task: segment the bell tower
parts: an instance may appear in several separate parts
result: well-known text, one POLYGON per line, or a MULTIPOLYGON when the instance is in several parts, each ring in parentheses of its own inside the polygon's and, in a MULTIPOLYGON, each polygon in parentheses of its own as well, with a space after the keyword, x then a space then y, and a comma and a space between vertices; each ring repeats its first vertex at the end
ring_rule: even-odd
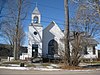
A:
POLYGON ((29 26, 28 41, 28 53, 29 57, 36 57, 34 58, 38 57, 41 57, 42 55, 42 36, 43 28, 41 24, 41 15, 39 11, 37 6, 36 6, 32 13, 32 17, 31 24, 29 26))
POLYGON ((35 24, 40 24, 41 19, 41 15, 38 9, 38 7, 35 7, 35 8, 32 14, 32 23, 35 24))

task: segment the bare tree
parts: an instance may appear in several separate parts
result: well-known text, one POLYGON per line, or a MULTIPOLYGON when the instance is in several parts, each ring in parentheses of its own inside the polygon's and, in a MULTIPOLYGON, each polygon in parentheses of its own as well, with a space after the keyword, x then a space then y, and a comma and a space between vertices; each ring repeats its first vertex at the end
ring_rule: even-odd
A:
POLYGON ((79 64, 80 60, 79 60, 81 55, 79 54, 83 49, 84 46, 82 45, 85 44, 83 43, 88 44, 88 42, 81 42, 83 40, 81 34, 80 34, 81 32, 85 33, 85 35, 86 37, 90 35, 90 36, 95 37, 97 38, 100 33, 99 34, 100 30, 100 22, 99 24, 100 14, 99 16, 100 12, 100 7, 99 2, 100 4, 99 0, 87 0, 83 1, 79 0, 72 0, 78 4, 78 10, 76 16, 76 18, 74 18, 72 26, 69 27, 69 17, 68 4, 68 0, 64 0, 65 6, 65 24, 66 22, 65 29, 65 63, 68 65, 77 66, 79 64), (76 32, 78 33, 73 36, 75 37, 73 41, 74 41, 75 45, 74 44, 72 50, 70 53, 69 43, 70 39, 69 36, 70 38, 69 33, 70 29, 73 29, 71 30, 76 32))
POLYGON ((89 5, 93 6, 91 7, 94 8, 95 12, 95 14, 99 14, 100 16, 100 0, 88 0, 89 5))
POLYGON ((80 61, 80 59, 81 55, 79 53, 83 51, 85 46, 87 46, 85 45, 89 46, 89 43, 88 38, 93 37, 91 38, 95 37, 96 39, 99 38, 100 38, 99 36, 100 34, 100 25, 99 21, 100 17, 99 12, 100 5, 99 7, 99 3, 98 1, 100 0, 88 0, 84 1, 78 1, 76 2, 80 4, 78 4, 78 9, 76 15, 76 17, 72 19, 71 24, 70 30, 71 29, 73 31, 77 32, 77 36, 76 34, 74 39, 75 40, 73 40, 75 44, 74 43, 73 48, 71 54, 71 62, 73 66, 77 66, 80 61), (83 36, 79 33, 84 33, 84 36, 83 36))
MULTIPOLYGON (((15 26, 11 25, 13 24, 7 21, 6 20, 2 27, 1 32, 2 35, 5 40, 6 38, 5 42, 8 42, 6 43, 12 45, 10 47, 12 48, 10 48, 12 52, 14 48, 14 38, 16 37, 15 34, 15 28, 16 30, 15 26)), ((24 41, 23 42, 25 34, 23 30, 23 26, 19 25, 18 31, 19 29, 19 36, 18 34, 20 45, 21 47, 23 45, 24 41)))
POLYGON ((100 16, 98 12, 98 9, 94 9, 96 8, 97 5, 98 7, 98 3, 93 2, 89 2, 88 0, 86 1, 85 1, 79 4, 78 9, 76 15, 76 17, 72 19, 74 20, 71 22, 71 26, 72 30, 79 32, 84 32, 90 35, 91 36, 96 38, 99 39, 100 37, 99 38, 100 32, 99 34, 100 30, 100 23, 99 22, 100 16), (73 25, 72 23, 73 21, 73 25))
POLYGON ((0 19, 2 17, 1 14, 5 6, 6 0, 0 0, 0 19))
MULTIPOLYGON (((2 20, 3 14, 2 15, 3 11, 3 10, 5 7, 6 0, 0 0, 0 30, 1 28, 2 23, 3 24, 2 20)), ((0 33, 0 35, 1 35, 1 34, 0 33)))
POLYGON ((72 45, 71 56, 71 60, 70 58, 71 62, 71 66, 78 66, 81 60, 80 56, 81 57, 82 56, 82 52, 84 47, 84 43, 85 43, 83 40, 83 34, 80 32, 73 32, 73 35, 71 41, 70 41, 72 45))
MULTIPOLYGON (((2 35, 5 40, 6 43, 9 44, 10 44, 10 49, 12 52, 14 48, 14 44, 15 32, 15 28, 16 30, 15 26, 11 25, 13 24, 7 21, 4 21, 4 23, 1 30, 2 35)), ((19 26, 19 33, 21 33, 17 36, 19 36, 20 46, 24 43, 23 42, 25 34, 23 30, 23 28, 20 24, 19 26)))
POLYGON ((6 4, 7 7, 6 12, 10 15, 5 15, 7 16, 4 21, 6 21, 3 23, 7 26, 3 28, 5 29, 3 30, 5 34, 4 37, 5 35, 8 40, 9 40, 10 44, 14 45, 13 46, 14 54, 14 58, 15 60, 19 59, 18 56, 18 52, 20 49, 20 45, 21 47, 23 39, 25 35, 25 34, 23 30, 22 21, 26 18, 28 10, 28 9, 30 2, 26 0, 18 0, 14 1, 10 0, 12 1, 8 0, 10 1, 7 0, 7 6, 6 4))

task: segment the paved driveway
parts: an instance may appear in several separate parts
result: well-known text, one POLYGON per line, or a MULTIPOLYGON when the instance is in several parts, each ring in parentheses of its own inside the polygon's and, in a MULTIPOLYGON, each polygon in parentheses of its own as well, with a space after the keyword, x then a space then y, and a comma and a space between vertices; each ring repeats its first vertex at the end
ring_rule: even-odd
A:
POLYGON ((24 71, 26 70, 22 71, 24 70, 10 70, 4 69, 0 69, 0 75, 100 75, 100 69, 99 71, 93 70, 95 71, 38 71, 28 70, 24 71))

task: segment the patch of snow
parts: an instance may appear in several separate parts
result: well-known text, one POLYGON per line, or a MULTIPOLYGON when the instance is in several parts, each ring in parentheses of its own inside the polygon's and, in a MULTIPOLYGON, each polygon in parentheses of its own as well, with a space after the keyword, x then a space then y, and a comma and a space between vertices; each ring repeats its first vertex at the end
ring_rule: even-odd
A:
POLYGON ((10 66, 15 67, 20 67, 20 65, 14 64, 9 64, 10 66))
POLYGON ((0 68, 4 69, 8 69, 19 70, 29 70, 29 68, 23 67, 8 67, 0 66, 0 68))
POLYGON ((96 71, 100 71, 100 69, 96 69, 96 71))
POLYGON ((45 71, 58 71, 63 69, 52 69, 48 68, 50 69, 46 68, 34 68, 34 70, 38 70, 45 71))
POLYGON ((59 65, 55 64, 51 64, 52 68, 53 67, 59 68, 59 65))
POLYGON ((51 66, 45 66, 49 69, 53 69, 53 67, 51 66))

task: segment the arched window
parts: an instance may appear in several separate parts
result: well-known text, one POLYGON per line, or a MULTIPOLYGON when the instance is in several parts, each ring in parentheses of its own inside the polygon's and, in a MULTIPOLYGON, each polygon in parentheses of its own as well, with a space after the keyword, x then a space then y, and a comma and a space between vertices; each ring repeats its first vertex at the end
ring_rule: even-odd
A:
POLYGON ((38 23, 38 17, 36 15, 33 20, 34 23, 38 23))
POLYGON ((53 38, 48 44, 48 54, 51 55, 58 54, 58 44, 53 38))

